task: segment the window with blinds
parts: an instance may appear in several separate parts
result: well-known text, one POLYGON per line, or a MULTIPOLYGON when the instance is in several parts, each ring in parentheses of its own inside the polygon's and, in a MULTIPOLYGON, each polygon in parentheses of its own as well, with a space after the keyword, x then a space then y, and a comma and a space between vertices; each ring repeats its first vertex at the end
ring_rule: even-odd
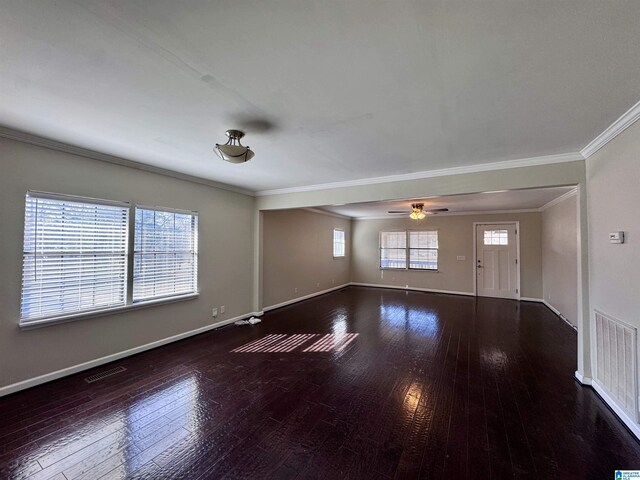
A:
POLYGON ((198 242, 197 234, 198 216, 193 212, 165 211, 142 207, 135 210, 134 263, 133 286, 133 302, 137 302, 197 292, 197 264, 198 242))
POLYGON ((333 257, 344 257, 346 248, 345 233, 342 229, 333 229, 333 257))
POLYGON ((380 232, 380 269, 406 269, 407 265, 406 250, 406 232, 402 231, 398 232, 394 231, 388 232, 380 232))
POLYGON ((409 269, 437 270, 438 266, 438 231, 409 231, 409 269))
POLYGON ((438 231, 384 231, 380 233, 380 269, 403 269, 438 270, 438 231))
POLYGON ((88 312, 126 304, 127 262, 128 204, 29 192, 26 196, 21 307, 21 323, 25 324, 37 320, 48 319, 83 312, 88 312))

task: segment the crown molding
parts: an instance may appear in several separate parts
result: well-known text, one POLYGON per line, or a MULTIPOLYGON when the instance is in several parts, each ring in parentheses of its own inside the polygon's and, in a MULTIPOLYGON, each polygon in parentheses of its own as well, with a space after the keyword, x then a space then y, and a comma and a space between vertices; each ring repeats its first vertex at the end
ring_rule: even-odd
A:
POLYGON ((352 220, 352 217, 336 213, 323 210, 321 208, 309 207, 305 207, 301 209, 311 212, 324 215, 343 219, 348 220, 352 220))
POLYGON ((212 187, 250 196, 254 196, 254 192, 249 190, 227 184, 190 175, 159 167, 148 165, 143 163, 114 156, 102 153, 92 150, 57 141, 5 127, 0 126, 0 137, 54 150, 91 159, 136 169, 212 187))
POLYGON ((606 129, 580 151, 583 157, 587 159, 636 122, 640 117, 640 101, 639 101, 615 121, 606 129))
POLYGON ((575 195, 576 195, 577 191, 577 187, 550 201, 538 209, 538 211, 542 212, 550 208, 575 195))
POLYGON ((386 176, 312 185, 259 191, 254 194, 257 196, 266 196, 304 192, 346 187, 360 186, 437 177, 507 169, 552 164, 584 160, 583 156, 578 152, 559 154, 480 164, 468 166, 455 167, 404 174, 386 176))

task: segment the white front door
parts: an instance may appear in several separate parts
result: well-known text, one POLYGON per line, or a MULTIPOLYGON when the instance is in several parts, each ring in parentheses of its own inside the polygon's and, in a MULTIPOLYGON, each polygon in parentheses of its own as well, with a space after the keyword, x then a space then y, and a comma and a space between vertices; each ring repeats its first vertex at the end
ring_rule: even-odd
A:
POLYGON ((517 230, 515 222, 508 224, 482 224, 476 226, 476 275, 477 295, 481 296, 516 299, 519 297, 518 290, 518 265, 517 230))

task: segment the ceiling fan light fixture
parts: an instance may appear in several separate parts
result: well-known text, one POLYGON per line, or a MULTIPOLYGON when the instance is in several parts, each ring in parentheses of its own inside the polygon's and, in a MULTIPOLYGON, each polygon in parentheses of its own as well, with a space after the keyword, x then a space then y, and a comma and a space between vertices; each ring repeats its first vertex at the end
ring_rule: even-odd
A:
POLYGON ((409 216, 411 219, 416 220, 420 220, 425 219, 426 215, 423 210, 424 204, 420 203, 415 203, 411 205, 412 211, 409 216))
POLYGON ((252 159, 255 154, 248 146, 243 146, 239 140, 244 136, 244 132, 237 130, 227 130, 226 133, 228 140, 226 144, 216 144, 214 151, 220 158, 231 163, 244 163, 252 159))

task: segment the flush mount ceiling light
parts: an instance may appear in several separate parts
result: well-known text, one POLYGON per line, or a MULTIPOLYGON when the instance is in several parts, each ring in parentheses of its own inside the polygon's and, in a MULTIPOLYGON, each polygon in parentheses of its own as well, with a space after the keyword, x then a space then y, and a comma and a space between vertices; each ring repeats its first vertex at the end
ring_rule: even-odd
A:
POLYGON ((237 130, 227 130, 226 134, 229 139, 226 144, 216 144, 214 150, 220 158, 231 163, 243 163, 251 160, 254 156, 254 152, 247 146, 241 145, 240 140, 244 135, 244 132, 237 130))

